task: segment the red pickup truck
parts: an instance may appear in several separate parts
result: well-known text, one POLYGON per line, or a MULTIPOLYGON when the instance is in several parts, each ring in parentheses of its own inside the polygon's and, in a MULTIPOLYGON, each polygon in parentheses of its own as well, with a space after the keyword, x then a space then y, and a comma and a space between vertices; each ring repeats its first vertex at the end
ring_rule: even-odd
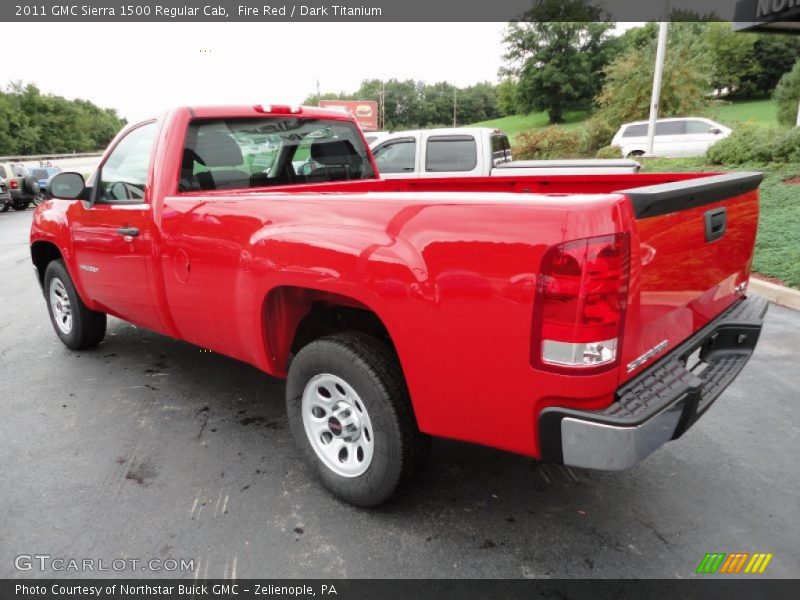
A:
POLYGON ((586 175, 382 180, 357 124, 348 115, 319 109, 260 106, 176 108, 158 119, 132 125, 117 135, 88 183, 76 173, 60 173, 49 182, 50 200, 36 209, 30 238, 32 258, 56 334, 71 349, 89 348, 103 341, 107 314, 252 364, 272 376, 287 378, 286 401, 290 427, 311 468, 335 495, 357 505, 376 505, 388 499, 425 460, 430 435, 467 441, 576 467, 611 470, 628 468, 688 429, 735 378, 755 350, 767 304, 746 294, 758 217, 759 173, 586 175))

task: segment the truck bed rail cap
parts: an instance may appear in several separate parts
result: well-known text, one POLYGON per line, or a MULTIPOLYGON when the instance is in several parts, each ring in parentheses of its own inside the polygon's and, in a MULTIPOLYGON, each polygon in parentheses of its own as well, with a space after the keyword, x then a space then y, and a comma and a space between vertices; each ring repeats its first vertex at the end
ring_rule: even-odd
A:
POLYGON ((711 176, 622 190, 618 192, 627 195, 632 205, 636 218, 641 219, 653 217, 708 204, 756 190, 763 179, 763 172, 739 172, 711 176))
POLYGON ((626 167, 635 168, 640 166, 639 162, 629 159, 566 159, 562 160, 515 160, 511 162, 498 164, 493 168, 502 169, 527 168, 558 168, 581 167, 587 168, 622 167, 626 167))

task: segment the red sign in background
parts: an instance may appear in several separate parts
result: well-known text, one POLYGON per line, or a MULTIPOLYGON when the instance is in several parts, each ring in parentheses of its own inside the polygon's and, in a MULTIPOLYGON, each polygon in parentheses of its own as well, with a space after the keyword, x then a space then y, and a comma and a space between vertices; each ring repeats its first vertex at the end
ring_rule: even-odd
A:
POLYGON ((345 109, 353 115, 357 120, 361 128, 365 131, 378 131, 378 106, 376 101, 368 100, 344 101, 346 100, 320 100, 320 107, 337 107, 345 109))

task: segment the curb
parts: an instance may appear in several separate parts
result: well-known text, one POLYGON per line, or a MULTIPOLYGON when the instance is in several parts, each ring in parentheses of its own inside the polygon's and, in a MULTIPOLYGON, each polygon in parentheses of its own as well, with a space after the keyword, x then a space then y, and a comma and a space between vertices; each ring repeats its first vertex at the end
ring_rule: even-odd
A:
POLYGON ((751 277, 749 284, 749 290, 765 298, 772 303, 792 309, 800 311, 800 291, 751 277))

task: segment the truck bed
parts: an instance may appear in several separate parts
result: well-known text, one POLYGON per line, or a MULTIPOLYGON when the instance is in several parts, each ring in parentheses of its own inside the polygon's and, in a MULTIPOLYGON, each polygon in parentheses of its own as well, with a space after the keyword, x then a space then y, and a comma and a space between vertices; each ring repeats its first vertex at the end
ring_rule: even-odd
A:
MULTIPOLYGON (((627 174, 460 178, 371 180, 274 187, 237 192, 241 196, 281 197, 288 192, 296 200, 331 194, 339 199, 351 198, 367 203, 371 197, 377 203, 402 201, 411 204, 514 204, 518 194, 524 194, 526 203, 543 209, 571 206, 564 240, 576 237, 576 219, 593 219, 586 210, 589 203, 604 198, 626 198, 631 214, 617 216, 619 229, 632 228, 631 257, 637 259, 631 267, 624 336, 621 342, 621 365, 618 383, 629 380, 650 362, 641 358, 658 347, 653 356, 668 352, 724 311, 742 294, 750 273, 750 258, 755 238, 758 214, 757 187, 763 177, 758 173, 637 173, 627 174), (705 220, 715 212, 724 215, 724 230, 720 236, 709 239, 705 220)), ((530 242, 534 244, 547 240, 552 243, 551 232, 541 222, 531 224, 530 242)), ((483 236, 501 238, 500 224, 490 220, 472 227, 483 236)), ((230 192, 206 192, 202 195, 230 195, 230 192)))

